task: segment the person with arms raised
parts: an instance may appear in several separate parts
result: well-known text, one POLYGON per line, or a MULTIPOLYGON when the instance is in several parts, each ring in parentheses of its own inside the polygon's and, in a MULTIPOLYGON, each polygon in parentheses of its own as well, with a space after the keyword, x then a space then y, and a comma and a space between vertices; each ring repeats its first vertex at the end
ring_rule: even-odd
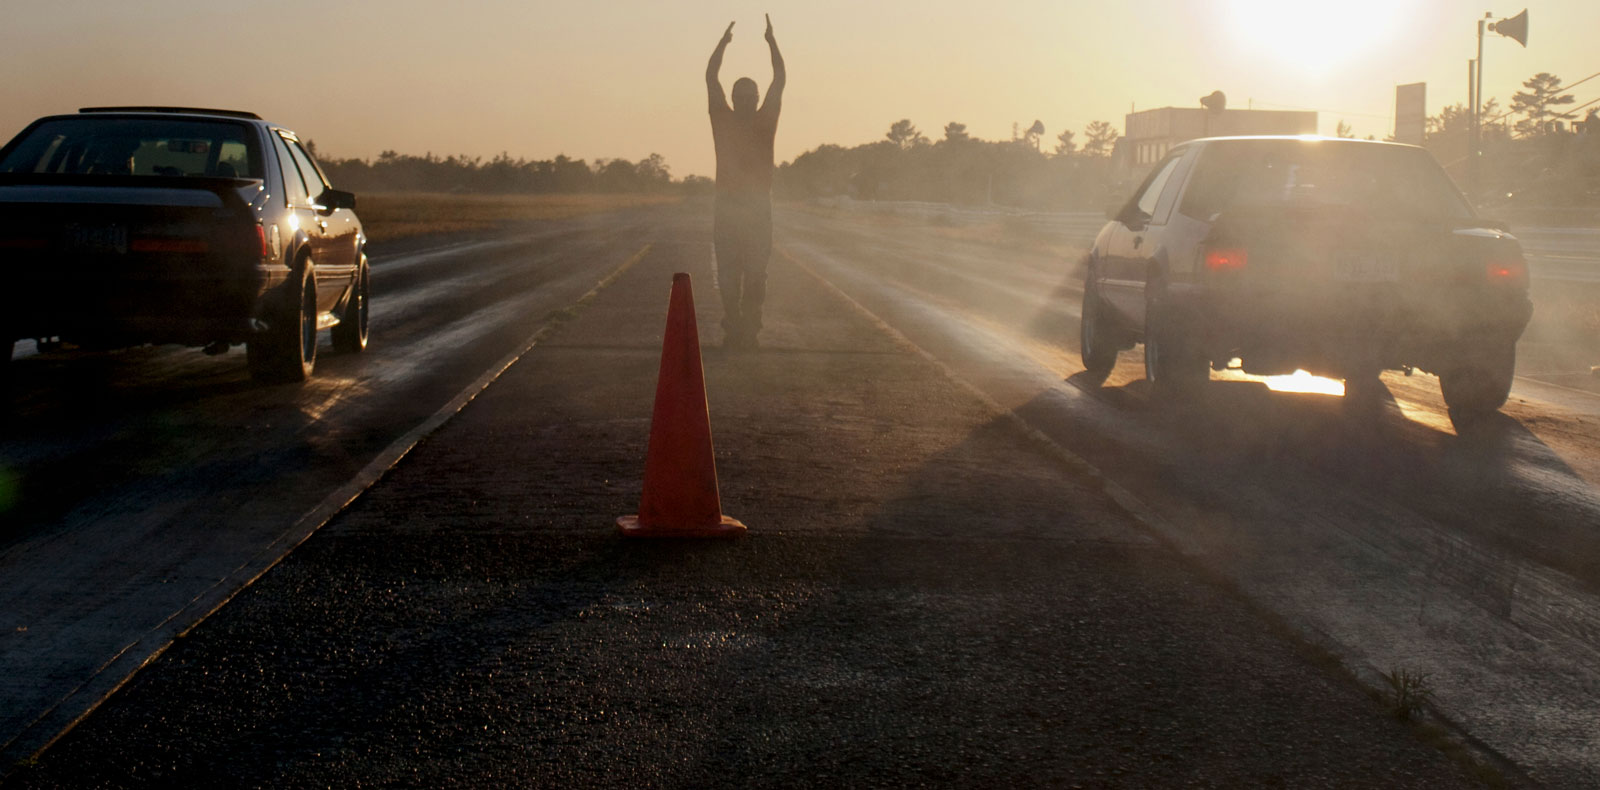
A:
POLYGON ((717 162, 716 169, 713 244, 723 308, 724 348, 755 349, 761 325, 761 311, 765 296, 766 270, 771 250, 771 190, 774 167, 774 142, 786 78, 785 68, 768 16, 765 37, 770 50, 773 76, 764 102, 758 104, 758 84, 746 76, 733 83, 730 106, 718 77, 725 49, 732 39, 733 22, 729 25, 710 58, 706 73, 710 116, 717 162))

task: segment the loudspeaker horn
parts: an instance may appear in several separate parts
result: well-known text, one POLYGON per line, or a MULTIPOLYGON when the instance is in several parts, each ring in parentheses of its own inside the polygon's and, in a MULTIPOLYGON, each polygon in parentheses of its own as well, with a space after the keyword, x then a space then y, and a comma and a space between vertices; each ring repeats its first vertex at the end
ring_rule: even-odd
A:
POLYGON ((1518 41, 1522 46, 1526 47, 1528 31, 1528 12, 1525 8, 1520 14, 1494 23, 1489 26, 1490 30, 1518 41))

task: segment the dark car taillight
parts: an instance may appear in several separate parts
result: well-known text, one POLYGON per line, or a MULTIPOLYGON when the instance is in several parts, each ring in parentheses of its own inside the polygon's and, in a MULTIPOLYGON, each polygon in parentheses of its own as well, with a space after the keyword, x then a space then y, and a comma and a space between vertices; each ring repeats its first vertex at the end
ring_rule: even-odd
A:
POLYGON ((254 233, 258 242, 260 257, 267 258, 270 252, 269 247, 266 230, 262 224, 259 222, 254 225, 254 233))
POLYGON ((1213 273, 1225 273, 1241 271, 1246 268, 1248 261, 1248 256, 1245 248, 1233 247, 1207 248, 1204 258, 1204 266, 1207 271, 1213 273))
POLYGON ((1486 266, 1485 272, 1488 282, 1492 285, 1506 287, 1522 288, 1528 286, 1528 271, 1526 261, 1520 258, 1490 261, 1486 266))

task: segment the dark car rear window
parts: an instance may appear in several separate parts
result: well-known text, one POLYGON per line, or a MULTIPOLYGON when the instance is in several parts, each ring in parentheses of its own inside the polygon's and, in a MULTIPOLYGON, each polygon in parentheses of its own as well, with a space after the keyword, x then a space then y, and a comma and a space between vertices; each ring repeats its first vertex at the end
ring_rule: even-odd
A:
POLYGON ((250 126, 224 121, 166 119, 96 118, 51 119, 34 128, 0 160, 0 173, 37 173, 60 174, 262 178, 263 168, 258 144, 250 126))
POLYGON ((1309 140, 1268 140, 1264 141, 1221 141, 1208 144, 1201 155, 1179 210, 1202 220, 1233 207, 1280 207, 1339 208, 1382 214, 1456 220, 1472 216, 1470 209, 1445 172, 1425 150, 1410 147, 1309 140))

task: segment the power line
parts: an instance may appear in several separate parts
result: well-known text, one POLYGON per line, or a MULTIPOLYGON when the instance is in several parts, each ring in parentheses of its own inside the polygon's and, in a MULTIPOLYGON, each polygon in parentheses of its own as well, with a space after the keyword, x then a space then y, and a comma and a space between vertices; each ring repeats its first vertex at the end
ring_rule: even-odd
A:
MULTIPOLYGON (((1600 96, 1590 101, 1572 108, 1565 114, 1569 115, 1577 111, 1593 105, 1600 104, 1600 96)), ((1453 167, 1471 158, 1470 154, 1456 159, 1442 165, 1443 167, 1448 168, 1453 167)), ((1505 114, 1489 121, 1490 122, 1504 118, 1505 114)), ((1599 72, 1596 76, 1600 76, 1599 72)), ((1523 139, 1527 139, 1526 135, 1523 139)))
MULTIPOLYGON (((1599 71, 1584 78, 1572 83, 1552 89, 1552 93, 1569 90, 1571 88, 1600 76, 1599 71)), ((1482 123, 1492 123, 1503 119, 1518 112, 1518 110, 1512 109, 1486 121, 1479 122, 1482 123)), ((1585 104, 1578 107, 1573 108, 1573 111, 1589 105, 1585 104)))
POLYGON ((1572 108, 1566 113, 1562 113, 1565 115, 1569 115, 1576 111, 1595 104, 1600 103, 1600 97, 1572 108))
POLYGON ((1559 87, 1555 89, 1559 91, 1568 90, 1577 85, 1600 76, 1600 72, 1595 73, 1590 75, 1573 83, 1559 87))

